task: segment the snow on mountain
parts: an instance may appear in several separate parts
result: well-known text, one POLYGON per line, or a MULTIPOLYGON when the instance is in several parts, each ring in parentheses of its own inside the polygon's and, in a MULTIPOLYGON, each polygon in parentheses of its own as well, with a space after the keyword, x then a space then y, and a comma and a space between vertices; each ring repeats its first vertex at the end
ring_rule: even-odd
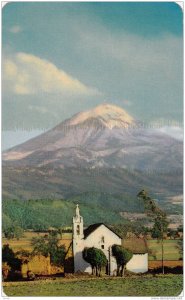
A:
POLYGON ((105 126, 111 129, 114 127, 120 127, 127 128, 129 125, 134 124, 134 119, 123 109, 114 105, 106 104, 101 104, 93 109, 83 112, 77 114, 70 119, 67 123, 69 125, 76 125, 81 124, 89 119, 95 118, 100 120, 105 126))
POLYGON ((97 191, 109 189, 112 192, 120 192, 126 190, 132 192, 138 185, 138 189, 144 185, 154 190, 164 191, 181 194, 182 187, 183 143, 162 132, 140 127, 140 123, 133 118, 124 110, 114 105, 106 104, 102 104, 89 111, 78 113, 71 118, 61 123, 54 128, 34 138, 3 153, 3 172, 7 175, 3 177, 3 193, 12 197, 22 196, 28 193, 31 198, 36 193, 42 198, 44 193, 49 196, 56 194, 60 196, 73 195, 82 191, 97 190, 97 191), (128 172, 132 171, 137 172, 136 178, 128 172), (89 177, 89 169, 93 174, 93 178, 89 177), (148 175, 139 176, 144 172, 148 175))

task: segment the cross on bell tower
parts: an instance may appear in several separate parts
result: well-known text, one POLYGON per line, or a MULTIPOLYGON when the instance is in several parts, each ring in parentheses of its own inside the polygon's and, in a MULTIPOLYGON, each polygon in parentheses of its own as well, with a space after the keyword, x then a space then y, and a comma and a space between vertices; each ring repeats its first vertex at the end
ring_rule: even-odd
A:
POLYGON ((74 217, 73 218, 73 239, 82 239, 84 238, 83 227, 83 218, 84 217, 80 216, 79 206, 77 203, 76 208, 76 213, 74 217))

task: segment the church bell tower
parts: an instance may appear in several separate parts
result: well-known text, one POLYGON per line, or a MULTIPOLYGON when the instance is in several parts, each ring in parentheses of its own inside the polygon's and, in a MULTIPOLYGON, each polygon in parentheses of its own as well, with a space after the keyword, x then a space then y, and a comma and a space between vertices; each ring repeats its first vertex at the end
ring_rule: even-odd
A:
POLYGON ((79 207, 77 203, 76 208, 76 213, 74 217, 73 218, 73 239, 79 240, 84 238, 83 227, 83 217, 81 216, 80 215, 79 207))

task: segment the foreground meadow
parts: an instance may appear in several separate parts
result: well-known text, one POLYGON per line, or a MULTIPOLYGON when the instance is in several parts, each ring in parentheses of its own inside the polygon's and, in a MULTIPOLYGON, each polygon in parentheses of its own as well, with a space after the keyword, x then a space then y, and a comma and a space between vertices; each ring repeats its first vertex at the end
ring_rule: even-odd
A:
POLYGON ((173 275, 144 275, 131 277, 119 278, 105 278, 67 279, 63 278, 52 280, 44 280, 29 282, 24 282, 4 283, 4 293, 8 296, 177 296, 181 293, 183 286, 183 275, 173 275))

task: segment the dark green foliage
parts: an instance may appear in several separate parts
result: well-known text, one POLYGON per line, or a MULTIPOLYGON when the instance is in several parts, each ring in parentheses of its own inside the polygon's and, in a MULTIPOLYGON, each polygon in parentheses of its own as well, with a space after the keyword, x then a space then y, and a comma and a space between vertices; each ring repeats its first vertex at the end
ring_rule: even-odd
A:
POLYGON ((84 204, 96 207, 100 207, 100 209, 104 209, 106 207, 107 210, 118 212, 122 211, 135 212, 144 212, 144 207, 143 203, 139 198, 137 199, 127 194, 112 194, 105 192, 88 192, 81 194, 68 199, 68 201, 77 203, 82 204, 84 204))
POLYGON ((150 197, 148 195, 147 191, 143 190, 141 191, 137 194, 137 198, 142 199, 143 199, 145 210, 145 211, 148 215, 152 217, 152 216, 157 215, 165 215, 165 214, 159 207, 154 200, 150 197))
POLYGON ((32 238, 32 239, 31 243, 34 248, 33 253, 32 251, 33 255, 35 255, 40 254, 46 257, 48 256, 50 252, 48 248, 47 241, 47 236, 42 236, 40 237, 36 237, 32 238))
POLYGON ((150 198, 145 190, 142 190, 142 191, 138 193, 137 197, 143 199, 146 213, 151 217, 154 222, 153 232, 156 237, 160 239, 162 239, 165 232, 167 232, 168 224, 166 214, 163 210, 161 210, 154 200, 150 198))
POLYGON ((177 230, 180 232, 183 232, 183 227, 184 226, 180 225, 177 230))
POLYGON ((2 232, 5 233, 8 229, 9 228, 12 226, 12 222, 11 218, 7 215, 3 213, 2 214, 2 232))
POLYGON ((112 253, 115 258, 116 258, 117 266, 117 276, 123 276, 125 267, 128 262, 129 262, 133 255, 133 253, 129 250, 126 249, 119 245, 114 244, 112 247, 112 253))
POLYGON ((137 221, 133 222, 128 221, 123 224, 123 223, 111 225, 110 227, 113 228, 114 231, 123 238, 125 238, 126 237, 128 233, 132 233, 136 235, 137 236, 141 235, 139 234, 144 234, 148 232, 150 230, 147 227, 143 226, 142 221, 137 221))
MULTIPOLYGON (((46 231, 51 226, 56 228, 60 228, 62 226, 71 226, 71 220, 74 213, 75 204, 78 203, 78 197, 68 200, 30 200, 26 201, 20 200, 6 200, 2 201, 2 208, 6 225, 9 221, 13 224, 17 223, 17 225, 24 229, 32 229, 35 231, 46 231)), ((120 223, 125 221, 118 213, 111 210, 106 206, 98 206, 97 202, 93 203, 90 198, 88 203, 81 203, 80 206, 81 214, 83 215, 86 225, 89 225, 93 223, 104 222, 108 224, 115 223, 120 223)))
POLYGON ((5 228, 7 229, 3 231, 5 238, 9 239, 13 239, 14 238, 14 234, 13 230, 14 230, 13 226, 7 228, 5 228))
POLYGON ((5 230, 4 233, 5 237, 8 239, 16 238, 18 241, 24 234, 24 230, 19 226, 15 224, 13 227, 13 225, 5 230))
POLYGON ((17 257, 20 258, 23 264, 28 264, 28 263, 32 257, 32 253, 30 251, 26 250, 20 250, 16 252, 17 257))
POLYGON ((14 227, 14 238, 18 239, 17 240, 23 236, 24 234, 24 230, 19 226, 15 224, 14 227))
POLYGON ((21 270, 22 260, 18 258, 11 248, 10 248, 8 244, 7 244, 3 246, 2 251, 2 262, 7 264, 10 268, 11 272, 10 270, 9 276, 13 279, 14 279, 15 275, 19 273, 16 273, 21 270))
POLYGON ((173 229, 169 228, 168 227, 167 233, 168 237, 175 239, 177 236, 177 231, 173 229))
POLYGON ((179 239, 181 240, 178 240, 177 248, 179 252, 181 261, 183 258, 183 239, 179 239))
POLYGON ((152 237, 155 238, 159 239, 160 240, 162 239, 165 232, 167 232, 168 222, 165 216, 163 216, 157 215, 154 220, 154 224, 152 230, 152 237))
POLYGON ((52 230, 49 234, 41 237, 34 237, 32 240, 33 251, 33 255, 41 254, 42 255, 46 257, 50 256, 51 265, 52 264, 56 266, 63 266, 66 252, 65 250, 65 246, 59 244, 60 239, 58 236, 57 232, 53 231, 52 230))
POLYGON ((94 270, 96 270, 96 276, 100 276, 101 274, 101 268, 107 264, 107 259, 105 255, 101 249, 98 249, 94 247, 90 247, 92 248, 85 248, 83 252, 83 256, 84 260, 85 260, 91 265, 92 269, 92 274, 94 274, 94 270))
POLYGON ((18 239, 23 236, 23 230, 19 225, 17 221, 13 222, 10 217, 3 213, 2 216, 2 230, 4 234, 4 236, 8 239, 16 238, 18 239))
POLYGON ((154 223, 154 225, 152 229, 152 234, 153 236, 161 241, 161 250, 162 258, 161 258, 163 274, 164 274, 164 242, 163 244, 164 238, 164 233, 166 233, 168 228, 168 224, 167 217, 165 212, 159 208, 155 201, 149 197, 147 192, 144 190, 143 190, 138 193, 137 197, 143 199, 145 207, 146 213, 153 219, 154 223))

